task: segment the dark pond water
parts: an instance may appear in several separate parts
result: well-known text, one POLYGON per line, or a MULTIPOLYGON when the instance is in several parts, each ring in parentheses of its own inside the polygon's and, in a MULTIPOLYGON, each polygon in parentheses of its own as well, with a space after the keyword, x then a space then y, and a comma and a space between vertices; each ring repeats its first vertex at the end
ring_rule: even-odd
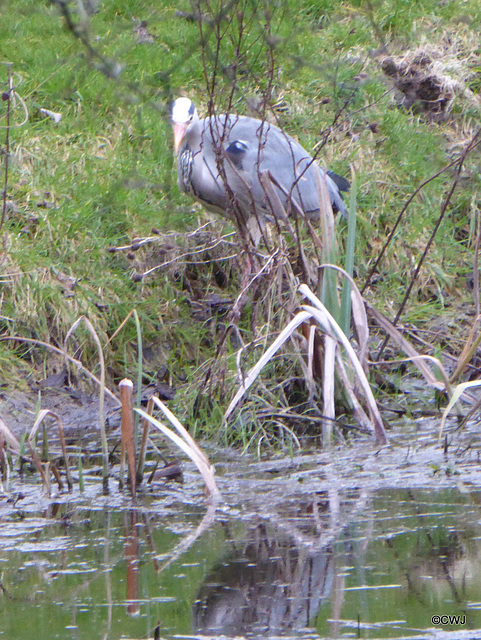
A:
POLYGON ((38 486, 23 486, 20 500, 15 492, 0 494, 0 640, 86 640, 152 637, 157 622, 163 638, 227 637, 272 638, 481 638, 481 492, 441 473, 438 489, 435 469, 430 472, 434 479, 426 489, 411 487, 412 482, 376 489, 355 479, 325 477, 324 471, 299 464, 293 474, 281 462, 273 468, 259 465, 255 477, 244 475, 228 465, 221 469, 221 489, 226 502, 210 507, 203 498, 201 484, 189 466, 183 485, 159 486, 139 497, 136 507, 115 488, 109 497, 100 496, 98 483, 88 484, 84 493, 65 494, 46 500, 38 486), (446 617, 433 624, 433 616, 458 616, 458 620, 446 617))

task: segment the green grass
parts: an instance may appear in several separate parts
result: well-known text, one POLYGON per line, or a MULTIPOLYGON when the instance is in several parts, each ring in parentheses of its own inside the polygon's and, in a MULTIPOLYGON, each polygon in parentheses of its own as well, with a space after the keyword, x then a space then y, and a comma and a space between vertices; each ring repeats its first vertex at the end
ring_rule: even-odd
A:
MULTIPOLYGON (((104 1, 88 22, 88 40, 99 55, 92 55, 66 28, 54 5, 26 0, 0 4, 0 60, 12 62, 14 71, 23 76, 18 91, 29 109, 29 122, 10 131, 11 160, 7 197, 14 205, 2 229, 6 251, 2 265, 0 329, 7 335, 21 335, 61 344, 69 327, 82 313, 89 317, 104 344, 134 307, 142 324, 146 379, 164 379, 186 390, 175 403, 182 415, 191 411, 200 372, 213 357, 226 319, 210 315, 206 299, 213 294, 232 301, 239 293, 240 267, 231 260, 219 262, 226 278, 217 280, 210 260, 234 253, 233 247, 193 256, 202 264, 189 267, 184 259, 156 272, 141 283, 132 282, 132 274, 196 249, 198 242, 185 236, 210 217, 177 191, 168 108, 169 99, 181 93, 192 96, 203 113, 207 99, 197 23, 175 16, 175 8, 192 12, 190 3, 104 1), (132 254, 108 252, 109 246, 129 244, 134 238, 150 236, 153 226, 162 232, 157 243, 132 254), (139 44, 133 27, 144 19, 154 42, 139 44), (63 114, 59 125, 39 116, 39 107, 63 114), (103 72, 119 64, 122 72, 114 79, 103 72), (65 288, 65 276, 77 282, 73 289, 65 288)), ((236 112, 249 112, 247 101, 268 88, 269 53, 275 57, 274 96, 284 108, 277 112, 280 124, 311 149, 334 121, 336 109, 346 104, 344 113, 321 152, 321 162, 348 177, 350 163, 356 168, 358 189, 356 275, 361 286, 406 200, 421 183, 458 156, 480 117, 481 56, 477 39, 481 25, 479 2, 348 1, 306 0, 302 5, 286 0, 270 15, 274 46, 265 43, 263 23, 267 14, 260 2, 242 41, 245 53, 232 97, 236 112), (456 77, 475 93, 471 100, 460 91, 450 114, 440 122, 397 106, 380 66, 382 46, 393 56, 401 56, 421 46, 434 48, 457 68, 456 77)), ((421 322, 448 309, 472 302, 472 295, 458 279, 473 268, 472 220, 480 199, 479 150, 466 163, 465 178, 458 188, 402 320, 421 322)), ((394 315, 437 218, 454 175, 450 171, 428 185, 408 209, 382 264, 380 275, 368 299, 390 317, 394 315)), ((134 375, 137 337, 132 319, 105 351, 111 380, 134 375)), ((0 362, 20 377, 45 375, 53 361, 31 349, 12 350, 11 344, 0 343, 0 362)), ((238 17, 221 24, 224 31, 217 62, 227 72, 218 74, 215 97, 224 105, 232 86, 231 64, 238 17)), ((224 370, 218 402, 226 402, 232 389, 233 365, 224 370)), ((208 70, 215 60, 215 33, 203 22, 209 45, 208 70)), ((239 324, 246 343, 253 335, 248 308, 239 324)), ((93 345, 82 341, 82 357, 93 366, 95 359, 93 345)), ((216 218, 212 239, 231 228, 216 218)), ((269 331, 258 316, 258 335, 269 331)), ((247 15, 253 5, 247 1, 240 3, 247 15)), ((4 126, 6 103, 1 102, 0 115, 4 126)), ((0 65, 1 81, 6 81, 6 66, 0 65)), ((0 129, 0 145, 5 143, 5 129, 0 129)), ((206 12, 215 5, 202 4, 206 12)), ((13 121, 22 119, 18 109, 13 121)))

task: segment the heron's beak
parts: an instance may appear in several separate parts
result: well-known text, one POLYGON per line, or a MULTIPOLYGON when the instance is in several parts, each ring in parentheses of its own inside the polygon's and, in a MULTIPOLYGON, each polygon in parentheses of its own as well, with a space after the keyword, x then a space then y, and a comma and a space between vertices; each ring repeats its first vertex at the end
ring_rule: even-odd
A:
POLYGON ((174 146, 175 154, 177 155, 180 145, 187 129, 188 123, 173 123, 174 135, 174 146))

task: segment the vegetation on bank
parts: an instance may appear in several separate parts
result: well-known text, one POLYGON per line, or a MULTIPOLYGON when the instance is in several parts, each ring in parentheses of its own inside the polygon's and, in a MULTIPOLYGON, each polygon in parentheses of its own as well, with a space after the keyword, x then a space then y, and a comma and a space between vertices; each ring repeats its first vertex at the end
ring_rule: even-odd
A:
MULTIPOLYGON (((138 352, 141 345, 143 382, 164 390, 174 411, 190 425, 216 431, 236 385, 236 352, 245 345, 241 369, 246 371, 301 304, 295 289, 299 271, 289 263, 289 238, 273 234, 272 247, 280 246, 280 285, 273 276, 254 291, 228 333, 229 313, 242 288, 244 265, 242 249, 230 223, 208 213, 178 192, 168 109, 171 98, 181 94, 190 96, 203 114, 213 98, 217 109, 257 115, 263 108, 308 149, 319 149, 321 163, 349 178, 353 167, 358 187, 355 280, 369 304, 393 321, 402 305, 400 321, 418 348, 427 353, 460 355, 479 310, 478 253, 480 232, 480 149, 475 144, 481 109, 481 56, 479 46, 481 14, 478 2, 329 1, 263 3, 244 0, 190 3, 175 6, 167 2, 35 2, 0 3, 0 51, 2 92, 0 142, 3 148, 2 184, 7 183, 1 226, 1 336, 24 336, 62 347, 70 327, 82 314, 90 320, 104 347, 109 381, 137 377, 138 352), (142 332, 141 344, 133 317, 121 324, 136 309, 142 332), (475 141, 457 176, 457 164, 471 141, 475 141), (9 78, 15 89, 15 100, 7 99, 9 78)), ((5 386, 25 386, 62 369, 63 359, 37 346, 9 340, 0 342, 0 362, 5 386)), ((259 416, 273 407, 307 403, 298 358, 293 354, 270 362, 267 382, 253 400, 259 416)), ((96 371, 96 350, 89 333, 78 331, 70 352, 96 371)), ((347 231, 344 221, 337 221, 339 260, 343 264, 347 231)), ((383 388, 402 385, 391 367, 383 371, 383 388)), ((254 415, 245 445, 264 419, 254 415)), ((316 254, 311 237, 303 238, 307 257, 316 254)))

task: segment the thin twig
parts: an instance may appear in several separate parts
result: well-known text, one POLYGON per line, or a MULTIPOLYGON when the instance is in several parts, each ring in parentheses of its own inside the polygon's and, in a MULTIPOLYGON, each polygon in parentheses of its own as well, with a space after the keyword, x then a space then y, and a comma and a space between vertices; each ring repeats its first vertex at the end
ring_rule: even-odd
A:
POLYGON ((473 275, 473 290, 475 306, 475 314, 478 318, 481 312, 480 297, 480 289, 479 266, 479 253, 481 242, 481 210, 476 206, 476 229, 477 231, 474 254, 473 275))
POLYGON ((6 120, 6 134, 4 155, 5 159, 4 181, 4 185, 2 203, 2 213, 0 223, 0 231, 3 226, 6 218, 7 202, 7 193, 9 169, 10 147, 10 125, 11 109, 12 93, 13 89, 12 84, 12 63, 7 63, 7 79, 8 87, 7 92, 2 94, 2 100, 6 94, 7 105, 6 120))
POLYGON ((412 194, 405 203, 394 225, 375 262, 368 274, 365 281, 364 285, 361 290, 361 294, 364 294, 367 288, 371 286, 373 276, 376 272, 380 263, 381 262, 386 251, 395 235, 397 229, 408 208, 414 199, 422 190, 425 186, 440 176, 448 170, 459 163, 460 159, 459 158, 444 167, 421 184, 412 194))
MULTIPOLYGON (((461 178, 461 173, 465 160, 471 151, 481 144, 481 140, 478 139, 481 133, 481 129, 478 129, 463 152, 460 158, 456 161, 457 167, 455 177, 450 190, 443 202, 440 214, 421 257, 418 262, 416 268, 397 313, 393 321, 395 326, 403 312, 422 267, 446 212, 458 183, 461 178)), ((377 355, 377 360, 381 359, 382 354, 391 337, 387 334, 377 355)))
MULTIPOLYGON (((76 366, 79 370, 83 372, 94 382, 100 387, 102 383, 99 379, 84 366, 83 363, 65 353, 65 351, 45 342, 39 340, 17 336, 1 336, 0 341, 14 341, 32 344, 38 346, 42 346, 60 355, 76 366)), ((113 400, 114 400, 119 407, 121 406, 119 399, 105 386, 105 393, 113 400)))

